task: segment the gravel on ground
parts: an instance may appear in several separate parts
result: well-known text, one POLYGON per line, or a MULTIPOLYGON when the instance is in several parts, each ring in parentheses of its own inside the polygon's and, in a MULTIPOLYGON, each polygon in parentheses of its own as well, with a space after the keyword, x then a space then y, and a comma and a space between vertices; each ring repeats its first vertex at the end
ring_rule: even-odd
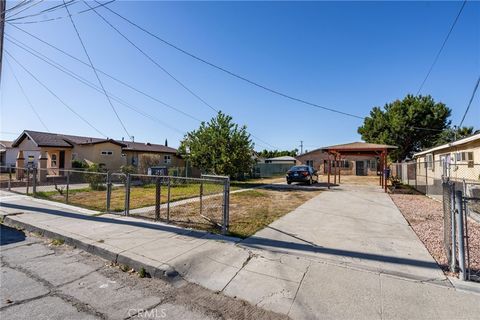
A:
MULTIPOLYGON (((448 263, 443 240, 444 239, 443 204, 438 201, 412 191, 413 192, 402 194, 390 194, 391 198, 399 209, 432 256, 443 270, 448 274, 448 263)), ((471 273, 480 276, 480 223, 468 217, 467 221, 470 262, 471 273)))

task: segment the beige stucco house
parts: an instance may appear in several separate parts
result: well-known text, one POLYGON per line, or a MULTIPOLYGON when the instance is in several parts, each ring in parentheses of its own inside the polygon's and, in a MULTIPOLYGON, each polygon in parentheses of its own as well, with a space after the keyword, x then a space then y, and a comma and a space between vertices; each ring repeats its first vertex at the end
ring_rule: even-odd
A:
POLYGON ((181 165, 183 160, 178 156, 176 149, 161 145, 147 143, 129 142, 105 138, 86 137, 26 130, 12 143, 12 147, 18 148, 18 152, 16 162, 17 167, 35 166, 36 168, 46 169, 48 175, 63 175, 62 169, 71 169, 73 160, 85 161, 90 164, 95 163, 99 164, 106 169, 112 171, 119 171, 122 165, 138 165, 138 158, 146 154, 153 154, 158 155, 160 159, 164 159, 158 165, 164 165, 165 167, 181 165))
POLYGON ((343 154, 338 162, 331 162, 331 172, 334 173, 340 171, 342 175, 355 175, 359 176, 376 175, 381 174, 380 163, 381 154, 376 155, 364 152, 362 150, 374 150, 377 148, 392 148, 392 146, 380 145, 362 142, 353 142, 344 144, 321 148, 313 150, 297 156, 296 159, 302 164, 311 166, 321 174, 327 174, 329 167, 329 159, 332 160, 333 158, 331 154, 327 150, 331 149, 348 150, 350 149, 359 150, 358 154, 343 154))
POLYGON ((459 180, 480 181, 480 133, 450 143, 431 148, 415 154, 413 158, 416 163, 417 175, 425 176, 430 179, 429 183, 433 183, 433 180, 441 180, 443 175, 447 175, 454 180, 459 180))

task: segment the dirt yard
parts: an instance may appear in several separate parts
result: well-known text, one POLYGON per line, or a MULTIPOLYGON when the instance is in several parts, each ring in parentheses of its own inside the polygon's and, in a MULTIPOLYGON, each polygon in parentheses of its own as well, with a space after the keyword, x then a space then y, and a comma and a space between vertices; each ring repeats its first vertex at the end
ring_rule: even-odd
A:
MULTIPOLYGON (((230 219, 229 234, 233 236, 244 238, 252 235, 272 222, 301 205, 321 192, 317 187, 310 190, 307 188, 298 189, 294 186, 290 187, 257 189, 233 193, 230 196, 230 219)), ((222 220, 222 197, 212 197, 203 200, 203 212, 200 212, 200 206, 199 201, 192 202, 170 207, 170 222, 181 226, 218 233, 221 230, 211 222, 220 224, 222 220)), ((144 218, 154 219, 154 214, 153 210, 139 214, 144 218)), ((161 220, 165 220, 165 211, 160 213, 161 220)))
MULTIPOLYGON (((444 271, 448 271, 448 265, 443 243, 444 232, 443 225, 443 204, 437 201, 420 194, 411 189, 406 189, 394 194, 390 194, 392 199, 430 253, 444 271)), ((473 274, 480 274, 480 224, 472 219, 468 217, 468 228, 470 252, 470 266, 473 274)))

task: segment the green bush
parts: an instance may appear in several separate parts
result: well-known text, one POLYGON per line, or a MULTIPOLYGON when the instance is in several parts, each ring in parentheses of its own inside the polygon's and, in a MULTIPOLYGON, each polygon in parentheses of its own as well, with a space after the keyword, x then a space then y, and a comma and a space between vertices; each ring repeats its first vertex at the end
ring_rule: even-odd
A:
POLYGON ((85 161, 77 160, 72 160, 72 168, 75 169, 87 169, 89 166, 85 161))
POLYGON ((93 190, 99 191, 107 189, 106 188, 106 176, 102 174, 95 174, 98 173, 104 173, 106 172, 102 166, 98 164, 94 163, 89 166, 86 171, 85 175, 84 173, 85 179, 89 184, 90 188, 93 190))

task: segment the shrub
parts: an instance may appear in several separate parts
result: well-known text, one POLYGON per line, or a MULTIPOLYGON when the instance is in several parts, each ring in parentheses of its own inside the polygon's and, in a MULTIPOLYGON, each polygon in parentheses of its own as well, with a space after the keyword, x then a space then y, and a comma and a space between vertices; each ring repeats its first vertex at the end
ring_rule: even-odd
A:
POLYGON ((73 169, 86 169, 90 166, 84 161, 80 160, 72 160, 72 164, 71 164, 73 169))
POLYGON ((89 166, 86 171, 85 175, 85 179, 89 184, 90 188, 93 190, 98 190, 96 191, 105 190, 106 188, 106 179, 105 175, 95 173, 104 173, 105 171, 101 165, 94 163, 89 166))

